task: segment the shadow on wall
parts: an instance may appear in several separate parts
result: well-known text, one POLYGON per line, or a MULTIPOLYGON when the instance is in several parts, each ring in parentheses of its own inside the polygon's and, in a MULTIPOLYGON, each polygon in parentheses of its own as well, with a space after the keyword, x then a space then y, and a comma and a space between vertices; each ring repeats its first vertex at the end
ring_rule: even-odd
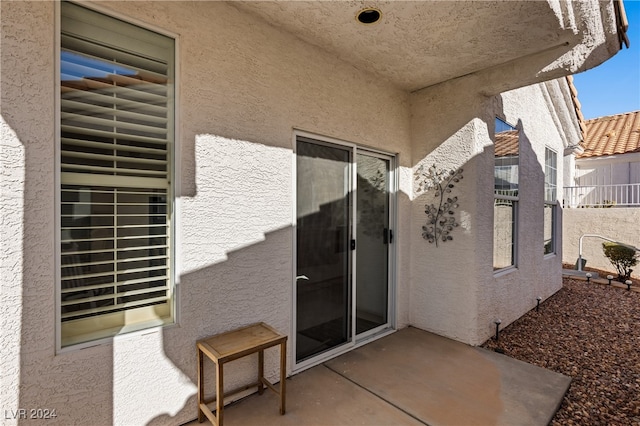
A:
MULTIPOLYGON (((544 156, 541 163, 530 139, 531 127, 544 124, 533 122, 524 123, 522 118, 518 118, 516 127, 518 131, 518 167, 517 192, 510 195, 517 195, 517 213, 513 227, 508 227, 510 232, 508 238, 501 240, 496 229, 501 225, 497 219, 504 216, 498 198, 494 202, 494 266, 507 266, 511 263, 508 258, 513 255, 512 261, 517 267, 517 274, 508 274, 494 280, 495 285, 489 287, 483 295, 486 300, 487 309, 481 318, 489 318, 485 324, 479 324, 487 338, 491 336, 494 327, 493 318, 500 318, 504 328, 534 306, 538 296, 545 299, 555 292, 558 283, 547 282, 549 262, 544 263, 545 251, 545 240, 549 235, 545 234, 545 183, 544 156), (515 247, 506 254, 507 262, 500 263, 502 259, 496 258, 500 253, 500 247, 511 243, 515 240, 515 247), (533 281, 526 277, 536 277, 533 281)), ((556 205, 554 224, 556 231, 554 235, 556 247, 560 244, 559 232, 562 216, 561 208, 556 205)), ((496 174, 503 165, 496 151, 496 174)), ((496 175, 496 195, 500 192, 496 175)), ((558 278, 561 264, 558 257, 558 278)))
MULTIPOLYGON (((293 274, 296 270, 292 247, 294 228, 286 227, 264 234, 264 240, 228 253, 226 260, 183 274, 180 283, 180 326, 163 329, 162 335, 164 352, 168 359, 196 385, 197 379, 195 343, 198 339, 256 322, 264 321, 288 336, 288 364, 291 368, 297 348, 292 348, 293 304, 293 274)), ((326 192, 324 202, 298 220, 298 229, 306 229, 302 235, 298 230, 298 272, 309 276, 311 281, 298 281, 299 301, 306 311, 315 313, 298 319, 300 342, 304 338, 303 354, 327 350, 325 335, 331 332, 332 345, 345 341, 347 330, 335 324, 346 324, 344 317, 349 297, 345 287, 350 281, 346 274, 351 236, 345 231, 343 215, 348 202, 355 194, 344 195, 340 192, 332 194, 326 192), (322 331, 323 337, 313 336, 322 331)), ((224 367, 230 389, 241 383, 253 382, 257 373, 256 364, 257 354, 237 360, 224 367)), ((174 418, 166 413, 153 419, 149 424, 165 424, 177 421, 186 422, 196 417, 196 395, 192 395, 174 418)), ((276 378, 278 374, 279 349, 275 348, 265 351, 266 377, 276 378)), ((383 239, 385 222, 372 223, 366 230, 376 236, 369 239, 369 244, 387 244, 383 239)), ((205 365, 205 382, 209 383, 207 397, 212 396, 215 374, 212 363, 207 361, 205 365)), ((365 179, 360 179, 359 183, 366 194, 382 190, 365 179)))
MULTIPOLYGON (((162 343, 164 354, 193 384, 197 383, 196 370, 195 341, 200 338, 258 321, 266 321, 285 334, 290 334, 290 324, 292 301, 292 253, 293 228, 285 227, 265 234, 264 240, 228 253, 226 260, 183 274, 180 278, 180 308, 181 316, 179 326, 162 329, 162 343)), ((55 385, 60 376, 53 376, 68 360, 72 360, 74 371, 83 370, 82 374, 75 374, 75 389, 86 391, 88 401, 92 403, 91 394, 99 382, 101 395, 110 390, 112 397, 108 402, 111 407, 101 407, 101 411, 113 413, 114 389, 114 352, 105 357, 105 345, 97 347, 73 352, 73 356, 57 356, 44 362, 33 358, 28 351, 21 354, 22 365, 31 367, 21 372, 21 383, 31 390, 35 386, 32 382, 34 377, 47 377, 48 370, 52 372, 50 395, 56 395, 55 385)), ((195 418, 196 396, 192 395, 174 417, 164 414, 151 420, 149 424, 165 424, 174 421, 185 422, 195 418)), ((247 359, 230 366, 228 373, 239 381, 251 380, 255 374, 255 360, 247 359)), ((34 324, 52 312, 23 311, 23 324, 34 324)), ((277 369, 277 350, 267 353, 267 374, 274 375, 277 369)), ((312 222, 323 222, 325 217, 321 212, 335 209, 328 202, 307 218, 312 222)), ((25 211, 25 227, 39 219, 37 212, 25 211)), ((28 165, 37 161, 33 159, 35 149, 26 146, 27 169, 34 169, 28 165)), ((26 195, 39 190, 35 182, 27 181, 26 195)), ((493 177, 493 159, 480 163, 491 165, 487 174, 489 183, 493 177)), ((340 230, 336 228, 327 239, 333 242, 340 239, 340 230)), ((26 258, 25 265, 38 264, 36 260, 26 258)), ((206 372, 209 383, 213 383, 210 367, 206 372)), ((412 226, 409 232, 419 232, 420 226, 412 226)), ((37 398, 30 394, 25 400, 31 401, 37 398)), ((161 389, 150 389, 150 392, 167 392, 161 389)), ((24 251, 28 257, 30 252, 25 245, 24 251)), ((29 339, 29 335, 23 335, 23 342, 29 339)), ((341 250, 336 245, 332 244, 334 250, 341 250)), ((202 234, 201 239, 207 240, 207 236, 202 234)), ((34 347, 26 342, 24 347, 34 347)), ((487 192, 491 194, 491 186, 487 192)))
MULTIPOLYGON (((271 325, 283 334, 290 335, 290 324, 282 319, 291 317, 291 262, 287 260, 292 258, 291 244, 292 228, 288 227, 266 234, 264 240, 228 254, 226 261, 190 272, 181 276, 179 301, 181 314, 179 326, 162 329, 164 351, 167 358, 189 378, 193 384, 197 384, 197 369, 195 343, 198 339, 252 323, 263 321, 271 325)), ((247 383, 255 381, 257 354, 228 364, 225 368, 227 383, 236 386, 238 382, 247 383)), ((183 423, 196 417, 197 401, 194 393, 174 418, 183 423)), ((265 373, 273 377, 277 371, 278 359, 277 348, 265 352, 265 373)), ((209 384, 208 391, 214 390, 215 374, 210 362, 205 362, 205 382, 209 384)), ((163 414, 148 424, 166 424, 171 417, 163 414)))
MULTIPOLYGON (((165 354, 193 383, 197 382, 194 344, 197 339, 254 322, 265 321, 286 334, 290 334, 290 320, 292 316, 292 253, 293 228, 287 227, 266 234, 263 241, 229 253, 225 261, 184 274, 181 278, 181 316, 180 327, 163 329, 163 342, 165 354)), ((529 216, 543 215, 541 209, 528 207, 540 205, 537 201, 543 198, 543 188, 536 183, 543 182, 544 173, 538 162, 522 122, 518 121, 520 136, 519 155, 530 160, 520 162, 524 179, 519 188, 523 195, 520 222, 521 231, 530 223, 541 223, 540 217, 529 220, 529 216)), ((483 204, 488 211, 492 211, 495 176, 495 160, 492 150, 482 150, 462 163, 461 167, 475 169, 484 189, 481 193, 487 197, 471 198, 478 191, 476 186, 471 194, 463 181, 459 188, 476 203, 483 204)), ((339 263, 340 241, 345 238, 340 229, 336 228, 324 235, 325 230, 318 234, 318 245, 330 247, 327 252, 334 261, 323 258, 325 262, 339 263)), ((229 375, 239 381, 251 381, 255 373, 255 359, 248 359, 230 364, 229 375)), ((502 100, 499 96, 491 100, 493 108, 483 109, 488 139, 492 141, 495 128, 494 117, 502 113, 502 100)), ((521 240, 519 257, 542 258, 543 241, 541 236, 530 243, 521 240)), ((306 222, 321 224, 326 221, 326 212, 339 208, 340 200, 321 205, 318 210, 305 218, 306 222)), ((493 238, 493 228, 479 226, 477 230, 469 229, 470 243, 462 252, 474 250, 474 238, 493 238), (472 235, 481 231, 484 236, 472 235)), ((175 418, 184 421, 194 418, 196 403, 194 394, 175 418)), ((456 129, 455 121, 450 122, 448 140, 475 118, 477 114, 472 117, 459 118, 463 123, 456 129)), ((267 354, 268 374, 275 376, 277 369, 277 350, 267 354)), ((486 291, 495 302, 486 304, 492 312, 499 312, 504 301, 499 295, 486 291)), ((425 217, 422 212, 413 223, 408 232, 420 232, 425 217)), ((492 253, 483 254, 488 277, 492 277, 492 253)), ((433 294, 438 292, 437 287, 442 283, 436 270, 431 276, 433 294)), ((427 193, 415 199, 414 211, 421 210, 427 193)), ((530 266, 531 262, 522 262, 522 272, 541 273, 530 266)), ((446 289, 455 298, 464 293, 464 280, 460 289, 446 289)), ((166 414, 155 419, 151 423, 161 424, 171 419, 166 414)), ((213 370, 209 368, 204 372, 209 383, 213 383, 213 370)), ((438 303, 452 309, 460 304, 443 302, 440 298, 438 303)), ((450 255, 450 250, 439 251, 433 257, 438 264, 438 255, 450 255)), ((433 155, 446 156, 437 146, 433 155)), ((460 252, 453 239, 453 252, 460 252)), ((488 336, 492 333, 493 323, 488 326, 488 336)), ((420 241, 428 249, 433 248, 425 241, 420 241)), ((480 218, 474 218, 476 224, 480 225, 480 218)), ((518 291, 528 284, 522 282, 518 291)), ((431 262, 430 267, 441 270, 431 262)), ((446 282, 451 283, 449 275, 446 282)))
MULTIPOLYGON (((228 253, 226 260, 181 275, 179 300, 181 316, 179 326, 162 329, 162 344, 166 358, 189 378, 193 384, 197 383, 194 342, 200 338, 258 321, 268 322, 283 333, 290 334, 290 323, 292 304, 292 253, 293 230, 290 226, 266 233, 264 240, 228 253)), ((36 401, 39 397, 31 392, 46 392, 54 397, 61 394, 55 384, 60 380, 59 371, 66 368, 74 374, 74 388, 82 392, 88 405, 95 404, 96 395, 112 394, 105 407, 104 397, 99 411, 109 413, 109 419, 113 423, 114 401, 115 352, 105 350, 106 344, 65 355, 54 356, 30 350, 37 346, 24 328, 21 347, 29 349, 21 353, 21 365, 26 367, 21 372, 21 389, 27 390, 24 401, 36 401), (42 383, 50 383, 51 389, 42 389, 42 383), (52 380, 43 380, 49 375, 52 380), (99 392, 94 392, 99 383, 99 392)), ((55 316, 52 311, 23 310, 22 324, 46 327, 47 319, 55 316)), ((255 376, 253 360, 245 360, 228 370, 239 381, 255 376)), ((42 158, 36 145, 26 145, 26 170, 38 170, 42 158)), ((448 121, 449 136, 441 140, 448 140, 475 117, 470 107, 467 116, 448 121)), ((29 249, 25 240, 23 248, 25 255, 24 276, 34 276, 34 272, 28 269, 40 264, 35 251, 29 249)), ((195 416, 195 395, 191 397, 174 419, 187 422, 195 416)), ((43 220, 40 210, 25 210, 25 229, 36 229, 43 220)), ((42 188, 36 180, 27 180, 25 186, 25 201, 39 196, 42 188)), ((493 164, 492 158, 473 167, 489 166, 486 178, 491 183, 493 164)), ((267 364, 274 373, 277 363, 276 352, 267 355, 267 364)), ((170 421, 170 416, 163 415, 150 422, 159 424, 170 421)), ((420 232, 421 219, 417 227, 414 222, 408 232, 420 232)), ((334 229, 333 242, 340 236, 340 230, 334 229)), ((25 288, 24 297, 29 297, 30 288, 25 288)), ((161 389, 150 389, 150 392, 167 392, 161 389)), ((200 239, 208 241, 208 235, 200 235, 200 239)), ((326 204, 319 209, 334 209, 326 204)), ((185 232, 200 232, 191 228, 185 232)), ((210 368, 206 373, 210 378, 212 373, 210 368)), ((431 137, 430 142, 439 147, 431 137)), ((56 252, 51 246, 49 252, 56 252)))
MULTIPOLYGON (((414 145, 415 158, 426 167, 436 164, 439 168, 464 169, 465 180, 455 186, 450 194, 458 196, 459 211, 455 213, 461 226, 451 231, 452 241, 441 243, 439 248, 417 239, 412 249, 412 258, 420 260, 412 265, 413 282, 412 299, 412 324, 436 333, 473 344, 480 344, 483 336, 490 337, 495 326, 492 321, 496 318, 511 322, 535 305, 535 297, 540 296, 546 299, 556 290, 556 284, 530 278, 548 276, 548 262, 544 262, 544 164, 533 148, 530 135, 542 134, 532 127, 543 124, 534 122, 530 114, 524 114, 526 122, 518 116, 514 150, 510 155, 513 164, 499 164, 495 157, 500 147, 489 148, 495 140, 495 117, 505 118, 504 101, 502 95, 486 98, 479 97, 435 106, 439 95, 445 95, 446 83, 441 92, 437 87, 432 95, 413 100, 419 110, 415 115, 419 122, 414 124, 414 134, 424 134, 426 143, 414 145), (515 187, 504 189, 518 196, 518 215, 513 217, 512 207, 505 205, 509 218, 504 224, 504 239, 496 238, 493 217, 506 212, 497 212, 494 197, 497 182, 505 182, 511 179, 497 179, 496 170, 503 166, 505 173, 515 173, 515 187), (499 266, 517 265, 517 270, 498 279, 494 276, 495 252, 503 261, 499 266), (461 259, 474 259, 468 268, 459 268, 461 259), (450 334, 455 329, 470 330, 468 336, 450 334), (429 129, 427 123, 439 123, 429 129), (478 288, 477 282, 487 283, 478 288), (511 244, 514 233, 516 245, 511 244), (467 176, 476 179, 472 184, 467 176), (476 145, 469 144, 475 137, 476 145), (477 247, 487 248, 478 252, 477 247)), ((424 208, 434 201, 434 189, 418 195, 412 208, 414 222, 411 232, 415 232, 428 221, 424 208)), ((562 212, 557 207, 556 230, 562 222, 562 212)), ((512 120, 515 111, 508 111, 512 120)), ((556 243, 561 243, 556 232, 556 243)))
MULTIPOLYGON (((268 232, 261 241, 228 253, 226 260, 212 264, 187 272, 180 277, 180 325, 162 329, 162 343, 164 354, 192 383, 196 383, 195 341, 199 338, 258 321, 266 321, 282 332, 289 334, 292 305, 292 252, 293 228, 286 227, 268 232)), ((23 309, 20 360, 20 406, 42 405, 52 400, 63 401, 67 396, 58 385, 63 371, 72 384, 64 384, 76 392, 75 405, 96 406, 100 413, 107 413, 100 420, 114 423, 114 403, 115 349, 102 345, 55 357, 55 343, 52 338, 44 343, 33 337, 54 333, 29 332, 35 330, 50 330, 54 304, 41 309, 23 309)), ((447 160, 465 167, 485 168, 480 177, 488 183, 487 194, 491 194, 493 160, 481 155, 477 147, 464 145, 464 140, 469 134, 456 134, 486 109, 487 98, 475 94, 471 99, 455 99, 448 104, 442 100, 452 98, 449 88, 458 84, 449 82, 414 95, 416 114, 412 122, 413 134, 419 135, 413 140, 412 157, 436 162, 447 160), (439 148, 453 138, 452 144, 439 148)), ((25 300, 41 297, 43 289, 49 290, 56 277, 42 275, 38 270, 55 271, 54 260, 50 254, 56 252, 49 229, 42 229, 44 224, 51 224, 54 208, 54 182, 41 177, 54 176, 53 163, 47 160, 54 157, 52 138, 49 132, 45 135, 26 133, 18 136, 25 144, 25 170, 36 171, 24 182, 24 229, 41 237, 33 240, 47 243, 34 250, 32 240, 23 239, 24 267, 22 272, 25 284, 22 296, 25 300), (46 199, 47 208, 27 208, 44 204, 46 199), (47 167, 46 173, 38 173, 47 167)), ((183 169, 197 170, 211 165, 197 162, 195 143, 198 135, 205 132, 185 133, 182 147, 183 169)), ((172 420, 187 421, 195 416, 195 396, 192 396, 174 418, 163 414, 150 423, 166 423, 172 420)), ((247 360, 228 372, 240 380, 253 375, 253 361, 247 360)), ((182 183, 189 197, 195 197, 200 192, 195 177, 182 183)), ((420 233, 424 213, 410 223, 408 233, 420 233)), ((46 97, 35 84, 32 93, 21 93, 37 101, 46 97)), ((483 117, 491 137, 493 109, 483 117)), ((33 111, 27 111, 23 117, 42 116, 39 105, 33 105, 33 111)), ((452 93, 475 93, 475 87, 461 87, 452 93)), ((150 392, 167 393, 171 390, 152 388, 153 384, 145 383, 150 392)), ((272 369, 276 364, 274 353, 266 357, 272 369)), ((18 122, 15 128, 28 129, 26 124, 18 122)), ((437 268, 437 256, 434 262, 425 266, 437 268)), ((199 233, 202 229, 186 229, 190 233, 199 233)), ((436 276, 436 284, 444 282, 444 278, 436 276)), ((203 240, 208 240, 210 235, 198 235, 203 240)), ((9 117, 7 121, 17 120, 25 118, 9 117)), ((33 126, 33 132, 42 131, 33 126)), ((424 201, 417 199, 417 206, 424 201)), ((26 72, 15 75, 30 75, 26 72)))
POLYGON ((412 95, 413 120, 412 124, 414 169, 427 169, 435 165, 438 170, 463 170, 464 179, 456 184, 446 196, 457 196, 458 209, 453 214, 459 226, 450 231, 452 240, 440 243, 439 248, 420 237, 423 225, 428 227, 430 218, 425 212, 427 206, 440 203, 434 188, 417 194, 412 204, 412 227, 411 273, 413 277, 411 299, 411 324, 447 337, 469 343, 474 341, 472 324, 476 323, 476 293, 470 290, 480 277, 476 276, 479 264, 486 264, 490 271, 492 259, 490 250, 477 250, 478 242, 485 242, 484 247, 491 244, 492 228, 484 225, 493 204, 494 170, 493 149, 489 149, 493 139, 495 116, 502 106, 500 97, 488 97, 478 94, 470 79, 462 78, 454 82, 447 82, 412 95))

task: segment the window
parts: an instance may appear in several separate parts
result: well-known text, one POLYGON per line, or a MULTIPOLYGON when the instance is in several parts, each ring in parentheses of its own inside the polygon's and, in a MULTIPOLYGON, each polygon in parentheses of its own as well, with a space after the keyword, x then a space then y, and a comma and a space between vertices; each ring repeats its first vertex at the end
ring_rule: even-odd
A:
POLYGON ((493 249, 493 269, 498 270, 511 267, 516 265, 516 254, 517 216, 519 195, 518 191, 519 181, 519 134, 517 129, 500 119, 496 119, 494 182, 494 226, 493 249))
POLYGON ((172 185, 173 135, 174 39, 64 1, 61 6, 60 83, 60 278, 59 294, 60 343, 62 347, 173 322, 172 233, 173 190, 172 185))
POLYGON ((545 163, 544 208, 544 254, 552 254, 556 252, 556 248, 555 227, 557 211, 557 153, 549 148, 545 148, 545 163))

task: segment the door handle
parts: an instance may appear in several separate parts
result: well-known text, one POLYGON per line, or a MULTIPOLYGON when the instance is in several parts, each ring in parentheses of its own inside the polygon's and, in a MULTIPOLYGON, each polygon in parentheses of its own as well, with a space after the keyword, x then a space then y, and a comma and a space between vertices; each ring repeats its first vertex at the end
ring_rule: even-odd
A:
POLYGON ((393 234, 391 229, 385 228, 383 230, 383 244, 391 244, 393 241, 393 234))
POLYGON ((298 275, 300 276, 296 276, 296 281, 301 280, 311 280, 305 275, 298 275))

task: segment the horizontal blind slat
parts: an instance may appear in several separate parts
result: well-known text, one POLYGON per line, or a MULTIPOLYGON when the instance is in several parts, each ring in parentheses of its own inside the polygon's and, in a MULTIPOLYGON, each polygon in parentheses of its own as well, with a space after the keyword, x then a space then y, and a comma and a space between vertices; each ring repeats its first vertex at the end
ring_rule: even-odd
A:
POLYGON ((168 152, 167 149, 143 147, 119 144, 118 146, 111 143, 89 141, 85 140, 64 137, 60 139, 64 145, 68 145, 82 147, 98 149, 117 149, 120 151, 124 151, 159 156, 163 155, 166 156, 168 152))
POLYGON ((144 142, 155 144, 167 145, 168 141, 166 138, 152 137, 118 133, 107 131, 103 131, 96 129, 85 128, 66 124, 61 125, 61 131, 66 132, 80 134, 84 134, 92 136, 108 138, 114 138, 131 141, 144 142))
MULTIPOLYGON (((113 241, 113 237, 105 237, 103 238, 82 238, 62 239, 61 242, 65 244, 88 242, 113 241)), ((87 254, 95 252, 93 251, 89 251, 67 252, 63 251, 62 255, 77 254, 87 254)), ((65 231, 70 231, 76 228, 61 228, 65 231)), ((102 229, 109 229, 112 227, 106 227, 102 229)), ((103 252, 101 251, 94 251, 97 252, 103 252)))
POLYGON ((166 62, 150 59, 143 56, 137 55, 107 46, 91 42, 78 37, 66 34, 61 34, 61 43, 67 50, 85 55, 91 58, 100 59, 112 59, 122 63, 126 63, 128 67, 143 74, 160 79, 166 79, 167 66, 166 62))
MULTIPOLYGON (((65 276, 64 275, 63 279, 68 281, 73 280, 77 280, 97 277, 101 277, 109 275, 121 274, 128 274, 161 270, 167 268, 167 263, 161 265, 127 269, 113 270, 101 272, 71 275, 65 276)), ((116 263, 119 265, 124 265, 128 262, 122 259, 117 261, 111 262, 107 262, 104 264, 112 263, 116 263)), ((69 267, 72 265, 64 265, 63 263, 62 268, 69 267)), ((168 259, 164 255, 163 258, 168 259)), ((99 263, 92 263, 95 265, 99 263)))
POLYGON ((141 104, 144 106, 145 110, 158 116, 166 116, 168 111, 166 106, 166 102, 162 104, 155 104, 128 99, 117 96, 117 93, 104 93, 93 91, 78 90, 67 88, 70 90, 63 93, 61 101, 63 105, 67 102, 71 102, 82 103, 87 105, 102 104, 111 104, 114 108, 127 109, 140 108, 141 104))
POLYGON ((83 115, 96 115, 94 114, 110 115, 114 117, 123 118, 131 120, 139 120, 162 125, 166 125, 168 121, 166 116, 160 116, 156 114, 152 114, 152 110, 146 111, 145 103, 131 103, 127 104, 128 109, 122 106, 103 106, 93 103, 81 102, 77 100, 65 99, 61 99, 61 105, 63 112, 68 113, 72 110, 77 110, 82 111, 83 115), (145 112, 130 111, 134 108, 145 112))
POLYGON ((140 268, 125 269, 119 270, 116 273, 120 275, 137 273, 155 271, 160 270, 167 269, 167 265, 161 265, 157 266, 140 268))
MULTIPOLYGON (((161 160, 142 158, 132 157, 117 155, 110 155, 90 153, 63 150, 61 153, 63 157, 72 158, 80 158, 98 160, 104 160, 112 162, 120 163, 124 162, 132 164, 138 163, 139 164, 158 165, 167 166, 167 160, 161 160)), ((74 167, 77 165, 65 162, 65 166, 74 167)), ((140 173, 146 173, 146 170, 135 170, 140 173)), ((112 168, 108 167, 108 169, 122 170, 118 167, 112 168)), ((161 174, 166 173, 164 170, 160 170, 161 174)), ((100 170, 105 168, 97 166, 100 170)), ((119 150, 115 146, 114 149, 119 150)))
POLYGON ((97 186, 103 186, 107 185, 113 187, 144 188, 163 189, 167 189, 169 185, 166 174, 158 178, 134 176, 94 175, 82 173, 66 172, 61 172, 61 183, 68 185, 97 186))
POLYGON ((63 281, 69 281, 87 279, 92 278, 107 277, 105 276, 115 275, 115 271, 106 271, 104 272, 81 274, 62 277, 63 281))
POLYGON ((166 175, 166 172, 149 170, 131 169, 117 168, 113 167, 109 168, 93 166, 88 166, 69 164, 65 164, 62 169, 68 172, 73 172, 78 173, 94 171, 95 172, 110 172, 114 173, 117 172, 125 178, 127 174, 135 176, 162 176, 166 175))
MULTIPOLYGON (((105 265, 114 264, 115 261, 112 259, 109 260, 84 262, 64 263, 62 264, 62 268, 76 268, 88 266, 99 265, 105 265)), ((64 276, 63 279, 72 279, 76 276, 64 276)), ((105 253, 105 251, 102 251, 98 253, 105 253)))
POLYGON ((62 96, 64 98, 71 96, 77 96, 81 93, 86 91, 97 92, 103 95, 108 95, 122 98, 131 102, 147 102, 153 105, 166 105, 168 101, 167 96, 143 90, 139 86, 135 91, 132 87, 120 86, 114 85, 112 81, 104 81, 94 78, 85 78, 81 79, 74 79, 64 80, 61 82, 62 96))
POLYGON ((94 290, 110 289, 114 287, 114 283, 109 283, 107 284, 100 284, 80 286, 76 287, 72 287, 62 288, 61 291, 63 294, 67 294, 72 293, 83 291, 94 290))
MULTIPOLYGON (((156 293, 162 291, 166 291, 170 288, 166 285, 160 286, 141 289, 117 292, 116 293, 100 295, 93 296, 82 299, 73 299, 68 301, 64 301, 62 304, 63 307, 70 307, 81 304, 86 303, 96 302, 105 300, 116 299, 120 297, 125 297, 129 296, 142 295, 152 293, 156 293)), ((118 304, 112 305, 112 309, 117 309, 118 304)))
POLYGON ((107 300, 113 300, 116 296, 113 294, 107 294, 101 295, 88 297, 81 299, 73 299, 69 301, 63 301, 61 305, 63 307, 73 307, 71 306, 87 303, 97 302, 107 300))
POLYGON ((64 49, 60 63, 62 82, 79 81, 85 79, 101 81, 108 83, 115 83, 120 87, 127 87, 133 90, 142 90, 159 94, 166 94, 166 87, 167 81, 166 77, 162 77, 154 76, 148 73, 140 73, 126 65, 120 63, 98 59, 91 59, 84 55, 64 49))
MULTIPOLYGON (((106 289, 110 289, 116 286, 128 286, 136 284, 146 283, 151 280, 147 277, 141 278, 124 280, 114 281, 114 282, 80 286, 71 287, 63 288, 62 291, 64 293, 72 293, 81 291, 85 290, 106 289)), ((169 279, 168 275, 163 275, 153 276, 153 281, 161 281, 169 279)))
MULTIPOLYGON (((100 126, 104 128, 108 128, 111 127, 113 132, 119 134, 126 134, 126 130, 144 133, 157 134, 157 139, 166 139, 166 128, 147 125, 139 123, 135 123, 119 120, 114 120, 113 117, 108 117, 102 118, 94 116, 65 112, 61 113, 62 124, 68 124, 73 126, 80 127, 78 124, 70 124, 73 123, 81 123, 88 126, 100 126)), ((146 136, 150 138, 154 136, 146 136)), ((88 127, 91 129, 94 127, 88 127)))

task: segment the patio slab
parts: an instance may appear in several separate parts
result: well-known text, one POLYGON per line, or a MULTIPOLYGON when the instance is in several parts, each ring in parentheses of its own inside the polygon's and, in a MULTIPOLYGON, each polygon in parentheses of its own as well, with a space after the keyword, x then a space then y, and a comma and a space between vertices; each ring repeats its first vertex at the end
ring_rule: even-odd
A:
POLYGON ((559 406, 570 384, 570 378, 484 349, 473 347, 411 327, 408 327, 287 379, 287 413, 281 417, 278 412, 278 397, 272 392, 266 392, 261 396, 254 394, 225 408, 225 425, 434 425, 547 425, 559 406))
POLYGON ((328 367, 426 424, 437 425, 547 425, 559 407, 571 381, 569 377, 487 350, 470 346, 414 328, 410 327, 327 362, 328 367))
MULTIPOLYGON (((313 425, 424 425, 422 423, 323 365, 319 365, 287 379, 287 409, 285 415, 279 415, 278 406, 278 395, 267 390, 262 396, 254 394, 226 407, 224 411, 224 426, 241 425, 254 426, 285 425, 298 426, 313 425)), ((197 420, 189 425, 198 425, 197 420)))

